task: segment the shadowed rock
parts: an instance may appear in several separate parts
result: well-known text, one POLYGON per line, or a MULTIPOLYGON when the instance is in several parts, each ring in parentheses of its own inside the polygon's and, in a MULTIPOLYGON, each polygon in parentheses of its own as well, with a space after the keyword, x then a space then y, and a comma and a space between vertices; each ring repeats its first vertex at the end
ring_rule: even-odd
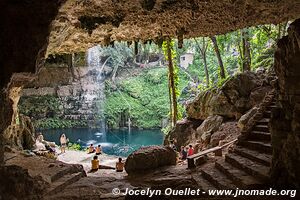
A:
POLYGON ((175 165, 176 163, 176 155, 175 151, 171 148, 170 147, 156 146, 149 146, 147 147, 143 147, 137 150, 128 156, 128 157, 125 164, 125 168, 126 172, 130 175, 132 175, 150 170, 156 169, 156 168, 169 165, 175 165))

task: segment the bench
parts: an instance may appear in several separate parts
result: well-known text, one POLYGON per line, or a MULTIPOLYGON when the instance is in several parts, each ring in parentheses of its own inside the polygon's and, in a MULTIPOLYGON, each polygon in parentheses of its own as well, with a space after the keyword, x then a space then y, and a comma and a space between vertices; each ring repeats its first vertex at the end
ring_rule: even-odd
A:
POLYGON ((188 164, 188 168, 194 168, 196 167, 195 163, 195 159, 199 158, 209 153, 213 153, 212 152, 216 155, 214 156, 222 156, 222 149, 231 144, 235 142, 236 141, 238 140, 236 139, 234 140, 229 142, 221 146, 219 146, 208 149, 205 150, 187 157, 188 164))

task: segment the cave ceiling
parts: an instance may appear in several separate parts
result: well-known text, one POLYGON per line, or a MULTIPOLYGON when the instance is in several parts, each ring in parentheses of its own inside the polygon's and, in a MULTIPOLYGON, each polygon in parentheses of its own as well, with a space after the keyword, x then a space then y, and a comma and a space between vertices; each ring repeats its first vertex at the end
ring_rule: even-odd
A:
POLYGON ((284 21, 295 19, 300 17, 300 0, 68 0, 60 9, 56 18, 52 23, 52 27, 49 39, 49 44, 46 55, 77 52, 84 51, 88 48, 97 44, 107 45, 114 41, 145 41, 152 40, 156 42, 167 36, 188 38, 192 37, 216 35, 251 26, 270 23, 277 24, 284 21))

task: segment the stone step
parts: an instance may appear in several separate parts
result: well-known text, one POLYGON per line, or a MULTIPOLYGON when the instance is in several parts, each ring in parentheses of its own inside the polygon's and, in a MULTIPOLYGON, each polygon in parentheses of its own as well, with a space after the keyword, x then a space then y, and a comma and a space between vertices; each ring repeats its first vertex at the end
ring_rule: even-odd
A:
POLYGON ((264 112, 264 117, 267 118, 271 118, 271 111, 267 110, 264 112))
POLYGON ((248 135, 248 139, 252 140, 265 141, 271 141, 271 134, 267 132, 255 131, 250 131, 252 132, 248 135))
POLYGON ((227 176, 227 178, 231 180, 235 185, 237 187, 243 189, 257 189, 261 187, 262 183, 261 181, 248 174, 242 170, 239 169, 228 163, 224 160, 223 159, 215 162, 215 167, 227 176))
POLYGON ((77 164, 73 164, 75 165, 65 165, 61 170, 57 170, 57 172, 55 174, 51 175, 51 182, 54 182, 64 176, 68 174, 80 172, 84 172, 84 170, 82 166, 77 164))
POLYGON ((251 150, 254 150, 259 152, 268 154, 272 154, 272 147, 270 141, 255 141, 248 140, 244 141, 241 141, 238 143, 242 146, 251 150))
POLYGON ((199 174, 199 173, 192 175, 192 179, 194 179, 198 185, 198 188, 202 191, 208 192, 208 190, 212 190, 217 189, 217 188, 204 178, 200 175, 199 174))
POLYGON ((277 103, 271 103, 271 104, 266 107, 266 108, 271 109, 279 107, 275 104, 277 103))
POLYGON ((212 164, 208 166, 202 169, 201 168, 201 173, 204 179, 205 179, 208 181, 217 188, 220 189, 236 189, 236 187, 232 182, 232 181, 227 178, 225 174, 222 173, 222 172, 215 168, 216 167, 212 164))
POLYGON ((268 167, 270 167, 272 158, 272 155, 261 153, 257 151, 255 151, 245 148, 237 146, 235 146, 233 152, 239 155, 247 158, 251 160, 259 163, 264 165, 268 167))
POLYGON ((61 191, 67 187, 68 186, 76 182, 80 179, 86 176, 85 172, 76 172, 78 173, 69 174, 62 177, 51 184, 49 189, 46 191, 47 195, 52 195, 61 191))
POLYGON ((227 153, 229 154, 225 155, 225 161, 234 166, 242 170, 252 176, 253 176, 258 179, 264 183, 267 183, 269 180, 269 174, 268 176, 269 170, 270 168, 253 161, 247 158, 241 156, 234 153, 227 153))
POLYGON ((268 132, 269 132, 269 128, 268 125, 254 125, 256 126, 252 129, 255 131, 268 132))
POLYGON ((255 123, 257 124, 255 125, 268 125, 270 120, 270 118, 263 118, 255 123))

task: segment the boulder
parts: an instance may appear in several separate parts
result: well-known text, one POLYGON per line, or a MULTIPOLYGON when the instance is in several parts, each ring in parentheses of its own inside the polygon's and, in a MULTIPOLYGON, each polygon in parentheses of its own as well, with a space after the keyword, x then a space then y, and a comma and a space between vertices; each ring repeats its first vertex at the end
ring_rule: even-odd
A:
POLYGON ((201 138, 201 141, 207 144, 208 144, 210 140, 210 136, 216 131, 217 131, 220 126, 221 125, 223 121, 223 117, 221 116, 216 115, 214 116, 210 116, 206 119, 203 122, 197 129, 197 136, 201 138))
POLYGON ((217 146, 219 145, 219 141, 224 140, 226 138, 226 134, 222 131, 218 131, 214 133, 213 133, 210 138, 210 146, 213 147, 217 146))
POLYGON ((258 107, 254 107, 251 109, 239 119, 238 124, 238 126, 240 129, 242 131, 251 118, 257 113, 258 109, 258 107))
POLYGON ((46 183, 38 178, 31 177, 27 169, 22 168, 19 166, 13 165, 9 165, 11 166, 0 166, 0 199, 23 199, 27 200, 42 199, 43 197, 43 192, 45 189, 46 183))
POLYGON ((130 154, 126 160, 125 167, 126 172, 130 175, 134 175, 134 174, 143 172, 148 170, 152 170, 162 166, 175 165, 176 163, 176 153, 172 148, 165 146, 159 146, 153 145, 155 146, 151 146, 143 147, 137 150, 130 154))
POLYGON ((262 102, 262 101, 267 93, 272 90, 272 87, 270 86, 263 86, 265 87, 261 87, 256 89, 251 92, 250 97, 250 104, 253 106, 255 106, 262 102))
POLYGON ((202 120, 197 120, 189 119, 185 118, 185 119, 178 121, 177 122, 174 128, 167 134, 165 138, 164 145, 169 145, 169 141, 175 139, 176 139, 176 144, 177 149, 180 149, 181 146, 185 146, 196 140, 196 134, 197 136, 196 129, 202 122, 202 120))
POLYGON ((270 89, 270 85, 266 85, 262 86, 264 82, 264 75, 260 74, 259 75, 253 72, 245 72, 232 77, 224 83, 221 88, 215 88, 205 91, 201 92, 195 99, 187 104, 186 110, 188 118, 198 119, 205 120, 208 116, 213 115, 220 115, 229 118, 238 118, 248 110, 252 107, 252 104, 256 104, 255 105, 261 101, 266 93, 270 89), (248 98, 252 93, 252 97, 248 98))

